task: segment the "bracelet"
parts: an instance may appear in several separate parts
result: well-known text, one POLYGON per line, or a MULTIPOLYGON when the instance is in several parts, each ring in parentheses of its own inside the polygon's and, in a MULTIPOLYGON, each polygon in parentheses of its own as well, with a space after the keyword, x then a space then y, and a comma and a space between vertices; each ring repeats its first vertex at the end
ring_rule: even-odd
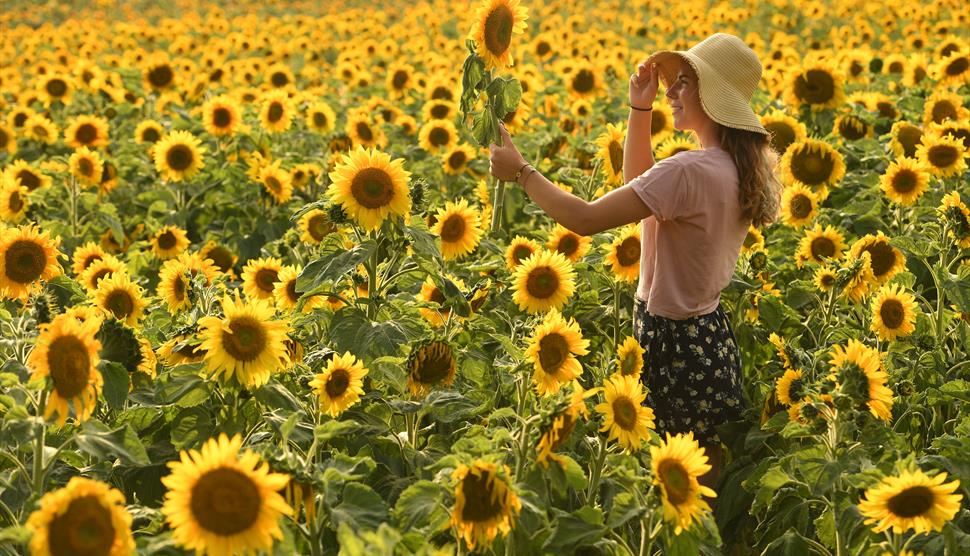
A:
POLYGON ((515 174, 514 179, 517 183, 522 174, 522 172, 528 165, 529 167, 529 163, 525 163, 515 174))
POLYGON ((526 184, 529 178, 535 173, 537 173, 537 171, 534 167, 530 167, 531 170, 522 180, 520 184, 522 188, 523 192, 524 192, 528 195, 527 191, 526 190, 526 184))
POLYGON ((652 107, 650 108, 640 108, 630 104, 630 108, 637 111, 647 112, 652 111, 652 107))

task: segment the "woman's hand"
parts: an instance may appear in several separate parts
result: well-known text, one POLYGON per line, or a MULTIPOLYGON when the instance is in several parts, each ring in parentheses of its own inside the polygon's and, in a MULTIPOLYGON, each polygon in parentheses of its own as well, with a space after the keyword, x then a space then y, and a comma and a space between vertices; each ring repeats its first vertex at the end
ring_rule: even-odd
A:
POLYGON ((500 121, 500 132, 502 139, 503 145, 499 146, 493 143, 489 145, 490 155, 490 173, 497 178, 503 181, 515 181, 515 174, 526 162, 513 143, 509 133, 500 121))
POLYGON ((637 67, 637 72, 631 75, 629 85, 629 99, 631 104, 639 108, 651 108, 657 96, 659 84, 658 79, 659 70, 654 62, 648 66, 645 61, 637 67))

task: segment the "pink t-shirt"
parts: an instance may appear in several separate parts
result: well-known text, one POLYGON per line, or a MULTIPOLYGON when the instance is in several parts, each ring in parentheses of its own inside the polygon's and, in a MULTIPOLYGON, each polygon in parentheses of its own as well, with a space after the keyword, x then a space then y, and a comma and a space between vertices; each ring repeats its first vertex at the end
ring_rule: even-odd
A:
POLYGON ((648 313, 678 320, 709 313, 717 307, 721 292, 730 282, 742 244, 751 221, 741 216, 738 198, 739 179, 736 167, 729 153, 720 147, 681 152, 661 161, 628 183, 654 215, 641 221, 641 249, 640 278, 636 295, 647 303, 648 313))

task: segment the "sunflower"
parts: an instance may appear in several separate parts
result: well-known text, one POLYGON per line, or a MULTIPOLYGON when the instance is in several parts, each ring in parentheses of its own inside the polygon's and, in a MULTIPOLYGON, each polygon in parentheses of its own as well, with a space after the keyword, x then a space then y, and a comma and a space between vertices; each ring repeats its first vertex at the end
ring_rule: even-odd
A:
POLYGON ((904 290, 897 284, 889 285, 883 285, 873 298, 871 308, 872 320, 870 326, 871 330, 876 333, 881 341, 893 341, 900 337, 908 336, 915 330, 916 308, 915 297, 904 290))
POLYGON ((942 530, 946 522, 952 520, 960 510, 962 495, 956 492, 960 487, 960 483, 957 479, 946 484, 947 472, 942 472, 934 476, 929 476, 918 469, 914 471, 904 470, 899 475, 883 478, 880 483, 868 489, 858 506, 859 510, 866 519, 864 524, 872 526, 876 533, 892 529, 893 533, 901 534, 913 529, 916 534, 942 530))
POLYGON ((742 243, 741 248, 741 253, 749 254, 764 250, 765 246, 765 240, 763 232, 752 225, 749 225, 749 228, 745 238, 742 243))
POLYGON ((904 121, 898 121, 893 123, 890 133, 890 147, 894 154, 898 158, 915 158, 918 147, 922 141, 923 131, 920 127, 904 121))
POLYGON ((254 452, 248 449, 240 453, 243 440, 238 434, 229 439, 223 432, 219 437, 208 439, 199 450, 181 451, 180 460, 167 463, 172 472, 161 480, 167 489, 162 510, 176 543, 185 549, 216 556, 272 551, 273 539, 283 539, 283 533, 279 525, 281 515, 292 515, 292 509, 279 493, 288 483, 289 475, 271 472, 268 465, 254 452))
POLYGON ((925 100, 923 110, 923 121, 924 125, 929 125, 933 123, 942 123, 949 120, 958 121, 967 119, 970 115, 970 110, 964 107, 962 97, 958 93, 944 89, 938 89, 925 100))
POLYGON ((141 122, 137 126, 134 134, 136 143, 143 144, 155 144, 164 136, 164 129, 160 123, 154 120, 149 119, 141 122))
POLYGON ((611 243, 603 246, 605 253, 604 262, 609 264, 615 277, 622 282, 634 282, 639 278, 641 253, 640 225, 632 224, 627 226, 619 232, 611 243))
POLYGON ((38 91, 39 100, 43 102, 44 106, 49 107, 55 102, 60 102, 66 105, 70 103, 76 87, 75 83, 73 79, 65 75, 55 73, 51 73, 42 77, 38 91))
POLYGON ((102 257, 92 260, 85 269, 78 277, 78 281, 89 293, 93 294, 97 289, 100 281, 109 277, 115 273, 127 273, 127 266, 115 256, 105 253, 102 257))
POLYGON ((941 124, 931 124, 930 129, 936 134, 943 136, 951 136, 959 140, 966 148, 970 156, 970 117, 966 120, 961 122, 953 121, 948 121, 941 124))
MULTIPOLYGON (((302 295, 297 291, 296 286, 297 279, 302 269, 301 267, 290 265, 285 265, 279 272, 273 295, 277 307, 280 312, 292 311, 296 309, 302 295)), ((313 295, 306 299, 301 310, 304 314, 311 313, 314 309, 325 305, 325 296, 321 295, 313 295)))
POLYGON ((23 127, 23 133, 24 137, 49 145, 55 144, 60 133, 56 125, 42 114, 33 114, 25 123, 23 127))
POLYGON ((571 264, 564 256, 557 252, 543 250, 535 253, 524 260, 513 272, 513 301, 523 310, 531 313, 544 312, 550 309, 561 309, 575 290, 575 272, 571 264))
POLYGON ((104 168, 104 164, 100 156, 97 151, 92 151, 85 147, 79 147, 70 157, 69 162, 70 172, 78 181, 83 186, 97 186, 101 180, 104 168))
POLYGON ((807 137, 807 130, 805 124, 780 110, 774 109, 773 111, 760 117, 761 124, 769 131, 771 139, 770 140, 773 150, 780 155, 784 154, 790 145, 803 140, 807 137))
POLYGON ((814 219, 817 214, 818 198, 808 188, 796 183, 785 188, 782 195, 782 219, 787 225, 797 229, 807 225, 814 219))
POLYGON ((569 72, 564 75, 566 89, 572 97, 576 98, 589 99, 595 98, 604 87, 604 83, 603 68, 588 60, 579 60, 572 65, 569 72))
POLYGON ((97 305, 106 316, 112 316, 117 319, 124 322, 130 326, 135 327, 142 316, 144 309, 148 304, 144 299, 141 288, 131 280, 127 273, 117 272, 99 281, 94 295, 97 305))
POLYGON ((803 105, 807 105, 814 111, 838 107, 845 101, 844 86, 844 78, 841 72, 832 64, 817 59, 808 62, 790 72, 786 83, 784 95, 785 100, 789 106, 796 108, 803 105))
POLYGON ((422 148, 429 152, 446 152, 454 147, 458 139, 458 135, 457 130, 452 122, 448 120, 431 120, 424 124, 419 131, 419 143, 422 148))
POLYGON ((878 231, 876 235, 868 234, 855 242, 850 248, 850 252, 853 257, 858 257, 862 251, 868 252, 871 256, 872 271, 875 279, 875 284, 880 285, 887 282, 900 271, 905 270, 906 266, 905 255, 898 249, 890 245, 890 239, 882 231, 878 231))
POLYGON ((675 155, 680 152, 700 149, 700 146, 690 138, 684 137, 673 136, 657 146, 655 153, 655 159, 658 161, 675 155))
POLYGON ((16 134, 13 128, 6 125, 4 122, 0 121, 0 153, 6 152, 9 157, 16 153, 17 149, 17 141, 16 134))
POLYGON ((625 124, 614 125, 608 122, 607 130, 596 139, 595 144, 600 146, 596 156, 601 162, 601 166, 605 171, 607 178, 607 183, 615 186, 623 184, 623 166, 625 131, 625 124))
POLYGON ((167 225, 158 230, 151 239, 152 249, 155 256, 162 260, 167 260, 176 257, 185 250, 189 246, 190 242, 185 231, 178 227, 173 225, 167 225))
POLYGON ((336 121, 336 116, 334 110, 326 103, 322 101, 316 101, 308 107, 306 113, 306 124, 307 128, 317 133, 325 134, 330 132, 334 129, 336 121))
POLYGON ((506 249, 504 254, 507 267, 510 271, 514 271, 524 260, 541 250, 541 245, 534 240, 521 236, 515 236, 506 249))
POLYGON ((952 52, 948 55, 936 61, 930 68, 930 74, 934 76, 938 84, 945 87, 951 87, 955 89, 965 85, 970 85, 970 49, 961 51, 959 50, 952 52))
POLYGON ((282 261, 274 257, 251 259, 243 269, 242 275, 243 289, 248 298, 253 299, 272 300, 276 282, 278 282, 278 274, 282 269, 282 261))
POLYGON ((214 376, 222 375, 222 380, 230 380, 235 376, 236 381, 247 388, 260 387, 268 381, 272 373, 282 369, 285 348, 284 343, 288 327, 286 322, 273 320, 274 310, 270 303, 261 299, 240 300, 237 291, 235 299, 226 294, 221 301, 224 317, 207 316, 199 319, 200 335, 203 339, 200 348, 206 352, 205 361, 208 371, 214 376))
POLYGON ((82 147, 99 148, 107 146, 109 141, 109 124, 107 120, 101 117, 86 115, 79 115, 73 119, 66 129, 64 133, 67 144, 71 147, 75 149, 82 147))
POLYGON ((639 378, 641 374, 643 366, 643 358, 645 351, 634 336, 627 336, 617 350, 616 363, 617 373, 626 376, 633 376, 639 378))
POLYGON ((917 148, 916 156, 928 171, 935 176, 942 178, 961 175, 967 169, 966 154, 966 149, 960 140, 949 135, 940 135, 936 133, 928 133, 923 135, 921 144, 917 148))
POLYGON ((548 469, 549 460, 553 460, 565 466, 567 460, 555 453, 569 438, 580 418, 590 416, 585 400, 589 397, 598 393, 598 388, 585 391, 578 381, 571 382, 572 392, 568 394, 567 405, 562 409, 552 414, 547 424, 542 430, 536 449, 537 454, 536 461, 548 469))
POLYGON ((31 514, 24 526, 33 533, 29 543, 30 553, 34 556, 88 555, 125 556, 135 553, 135 544, 131 531, 132 515, 125 509, 125 497, 122 492, 105 483, 80 476, 73 476, 65 487, 45 494, 39 502, 39 508, 31 514))
POLYGON ((510 474, 509 468, 503 465, 500 474, 497 464, 477 460, 469 466, 460 463, 452 474, 452 480, 457 481, 455 488, 455 504, 452 510, 450 524, 457 528, 459 539, 463 539, 472 551, 477 547, 487 547, 500 533, 503 537, 511 531, 514 517, 521 511, 521 502, 505 478, 510 474))
POLYGON ((469 145, 465 144, 457 144, 442 154, 442 167, 445 173, 452 175, 459 175, 467 171, 469 162, 475 159, 477 153, 475 149, 469 145))
POLYGON ((937 209, 941 216, 945 218, 950 224, 950 228, 948 232, 948 236, 954 239, 956 243, 960 248, 965 249, 970 248, 970 209, 962 201, 959 192, 953 191, 943 196, 941 203, 937 209))
POLYGON ((800 184, 810 189, 818 195, 820 200, 824 200, 828 194, 828 187, 833 186, 843 178, 846 170, 842 155, 829 144, 821 140, 809 138, 791 145, 782 157, 780 163, 783 176, 788 184, 800 184))
POLYGON ((693 437, 693 432, 671 436, 668 431, 665 440, 661 440, 659 446, 650 446, 653 483, 659 486, 663 505, 664 520, 675 525, 675 536, 691 527, 693 521, 699 521, 702 515, 711 511, 710 507, 701 497, 716 497, 715 491, 699 483, 698 479, 711 469, 705 451, 693 437))
POLYGON ((373 122, 367 114, 362 113, 352 113, 348 115, 345 131, 355 146, 363 148, 378 148, 384 146, 387 142, 387 138, 382 129, 373 122))
POLYGON ((4 169, 4 175, 10 180, 19 180, 20 185, 26 187, 30 192, 50 186, 53 179, 35 168, 27 161, 19 158, 4 169))
POLYGON ((153 158, 156 169, 165 180, 173 181, 190 180, 204 165, 203 155, 206 149, 200 145, 200 140, 187 131, 172 131, 165 135, 153 148, 153 158))
POLYGON ((239 128, 242 122, 242 108, 235 99, 227 95, 219 95, 207 101, 202 107, 202 119, 205 130, 213 136, 232 136, 239 128))
POLYGON ((659 145, 664 142, 674 132, 672 111, 668 103, 654 102, 651 119, 651 137, 653 142, 659 145))
POLYGON ((513 34, 521 34, 526 30, 527 11, 525 7, 521 6, 519 0, 483 0, 476 12, 472 28, 467 38, 475 42, 477 55, 484 60, 486 71, 496 68, 505 68, 514 64, 512 53, 511 43, 513 34))
POLYGON ((604 402, 595 407, 596 411, 604 416, 604 421, 600 431, 609 431, 608 440, 617 440, 621 447, 630 452, 640 450, 642 442, 649 438, 649 429, 655 429, 653 409, 642 405, 646 395, 643 390, 643 385, 636 376, 615 374, 604 381, 604 402))
POLYGON ((205 359, 206 352, 201 348, 201 344, 190 336, 181 335, 177 335, 164 342, 158 349, 158 354, 167 365, 174 366, 201 362, 205 359))
POLYGON ((198 252, 199 256, 206 260, 210 260, 218 271, 224 273, 234 280, 235 274, 233 268, 239 258, 226 247, 214 241, 210 240, 198 252))
MULTIPOLYGON (((417 296, 417 300, 427 303, 433 304, 432 307, 419 307, 419 311, 426 320, 434 326, 440 326, 447 320, 450 314, 451 310, 450 306, 442 305, 446 300, 444 295, 429 275, 422 284, 421 289, 417 296)), ((467 285, 459 278, 449 275, 446 277, 456 284, 459 290, 465 290, 467 285)))
POLYGON ((142 73, 142 77, 144 88, 159 92, 170 90, 175 88, 177 79, 175 68, 165 52, 156 52, 144 62, 142 73))
POLYGON ((837 388, 844 394, 866 405, 874 417, 890 422, 892 417, 893 393, 886 385, 888 376, 882 365, 879 352, 854 339, 849 339, 845 346, 833 345, 831 361, 832 370, 829 379, 835 382, 837 388))
POLYGON ((906 206, 912 206, 927 189, 929 180, 929 175, 922 163, 917 160, 909 158, 900 158, 895 162, 891 163, 880 179, 880 188, 891 201, 906 206))
POLYGON ((260 120, 262 127, 270 133, 277 133, 285 131, 290 127, 292 120, 294 110, 291 99, 286 91, 277 89, 266 93, 262 98, 262 102, 260 112, 260 120))
POLYGON ((0 174, 0 221, 15 223, 20 221, 26 213, 29 206, 28 189, 12 179, 7 179, 0 174))
POLYGON ((166 262, 159 272, 159 279, 156 293, 158 297, 166 302, 170 313, 174 314, 180 311, 191 307, 192 301, 190 297, 191 288, 191 273, 186 265, 176 259, 166 262))
POLYGON ((456 374, 456 360, 453 348, 445 340, 430 340, 413 347, 404 367, 408 373, 407 387, 415 397, 422 397, 428 394, 434 387, 446 387, 452 384, 456 374))
POLYGON ((583 257, 588 252, 593 238, 586 236, 581 236, 559 224, 558 223, 551 233, 547 241, 546 246, 549 250, 558 252, 572 263, 575 263, 583 257))
POLYGON ((797 369, 786 368, 782 376, 777 380, 775 391, 777 400, 784 405, 790 406, 798 400, 802 398, 805 392, 805 388, 802 369, 797 369))
POLYGON ((367 375, 369 371, 351 352, 346 352, 342 355, 334 355, 329 361, 325 369, 320 373, 316 374, 310 385, 318 396, 320 412, 326 413, 335 418, 360 400, 360 396, 364 394, 363 385, 363 377, 367 375))
POLYGON ((837 284, 842 287, 842 295, 854 303, 859 303, 869 293, 871 285, 875 284, 876 280, 872 268, 872 255, 865 251, 858 256, 850 256, 839 270, 837 284))
POLYGON ((819 291, 824 292, 830 291, 836 284, 837 280, 837 273, 828 267, 820 267, 814 272, 813 281, 819 291))
POLYGON ((58 251, 59 239, 53 239, 45 232, 31 224, 14 228, 0 228, 0 299, 19 299, 25 303, 29 296, 41 287, 41 283, 61 274, 62 270, 57 260, 62 254, 58 251))
POLYGON ((557 309, 552 309, 545 316, 542 323, 535 330, 529 340, 525 354, 526 360, 533 362, 534 370, 532 380, 539 395, 546 395, 555 393, 564 385, 579 377, 582 372, 582 366, 576 357, 588 354, 589 341, 583 338, 579 324, 573 319, 565 320, 557 309))
POLYGON ((265 190, 278 204, 286 203, 292 196, 292 177, 289 171, 281 169, 281 160, 277 160, 269 164, 264 165, 258 172, 259 180, 265 190))
POLYGON ((404 159, 391 159, 388 154, 374 150, 366 150, 359 146, 356 150, 344 156, 329 175, 332 182, 327 192, 331 201, 340 204, 346 213, 367 231, 376 230, 387 217, 392 214, 404 216, 410 213, 411 203, 408 187, 410 172, 403 169, 404 159))
POLYGON ((450 201, 446 203, 445 207, 438 209, 435 215, 436 221, 430 232, 440 237, 442 255, 445 261, 460 258, 472 252, 477 247, 482 235, 481 223, 478 211, 473 207, 469 207, 466 199, 462 198, 457 203, 450 201))
POLYGON ((441 99, 429 101, 423 105, 422 110, 425 120, 450 120, 454 118, 458 111, 458 105, 454 101, 441 99))
POLYGON ((837 134, 843 138, 850 141, 854 141, 873 136, 874 132, 873 126, 868 122, 859 116, 852 114, 844 114, 837 117, 833 125, 832 133, 837 134))
POLYGON ((101 343, 95 338, 102 321, 94 317, 82 323, 69 314, 60 314, 48 324, 43 325, 28 359, 32 380, 50 377, 52 384, 51 396, 48 400, 44 412, 45 419, 56 413, 58 424, 64 426, 71 404, 78 422, 86 421, 91 415, 104 380, 97 367, 101 343))
POLYGON ((409 64, 401 62, 396 62, 387 68, 386 74, 385 87, 391 99, 401 99, 414 86, 414 67, 409 64))
POLYGON ((326 211, 319 209, 313 209, 302 216, 299 222, 299 229, 301 233, 301 241, 313 245, 317 245, 326 237, 330 234, 336 231, 336 227, 330 219, 326 211))
POLYGON ((800 241, 798 250, 796 254, 796 263, 800 268, 805 261, 825 264, 829 259, 836 260, 841 260, 846 247, 843 234, 832 226, 825 226, 817 223, 812 229, 808 230, 800 241))

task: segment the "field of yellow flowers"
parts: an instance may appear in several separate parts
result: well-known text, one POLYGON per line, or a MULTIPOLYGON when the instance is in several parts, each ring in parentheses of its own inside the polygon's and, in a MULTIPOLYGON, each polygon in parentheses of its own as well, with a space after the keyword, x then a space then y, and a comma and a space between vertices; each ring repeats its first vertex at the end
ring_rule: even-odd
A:
MULTIPOLYGON (((585 554, 953 555, 970 553, 970 14, 961 0, 911 2, 791 0, 701 2, 472 0, 289 2, 31 2, 7 0, 0 25, 0 554, 115 556, 130 554, 493 555, 585 554), (638 225, 584 237, 554 223, 515 186, 490 177, 487 146, 503 121, 528 159, 561 187, 590 201, 621 185, 629 74, 657 49, 684 50, 715 31, 736 34, 758 53, 765 71, 753 106, 772 135, 784 189, 780 219, 748 234, 731 285, 721 294, 743 354, 745 418, 719 427, 727 456, 716 491, 697 482, 709 468, 707 454, 690 435, 658 436, 640 379, 644 351, 630 333, 641 246, 638 225)), ((662 92, 653 110, 651 136, 657 161, 699 147, 694 136, 676 130, 662 92)))

